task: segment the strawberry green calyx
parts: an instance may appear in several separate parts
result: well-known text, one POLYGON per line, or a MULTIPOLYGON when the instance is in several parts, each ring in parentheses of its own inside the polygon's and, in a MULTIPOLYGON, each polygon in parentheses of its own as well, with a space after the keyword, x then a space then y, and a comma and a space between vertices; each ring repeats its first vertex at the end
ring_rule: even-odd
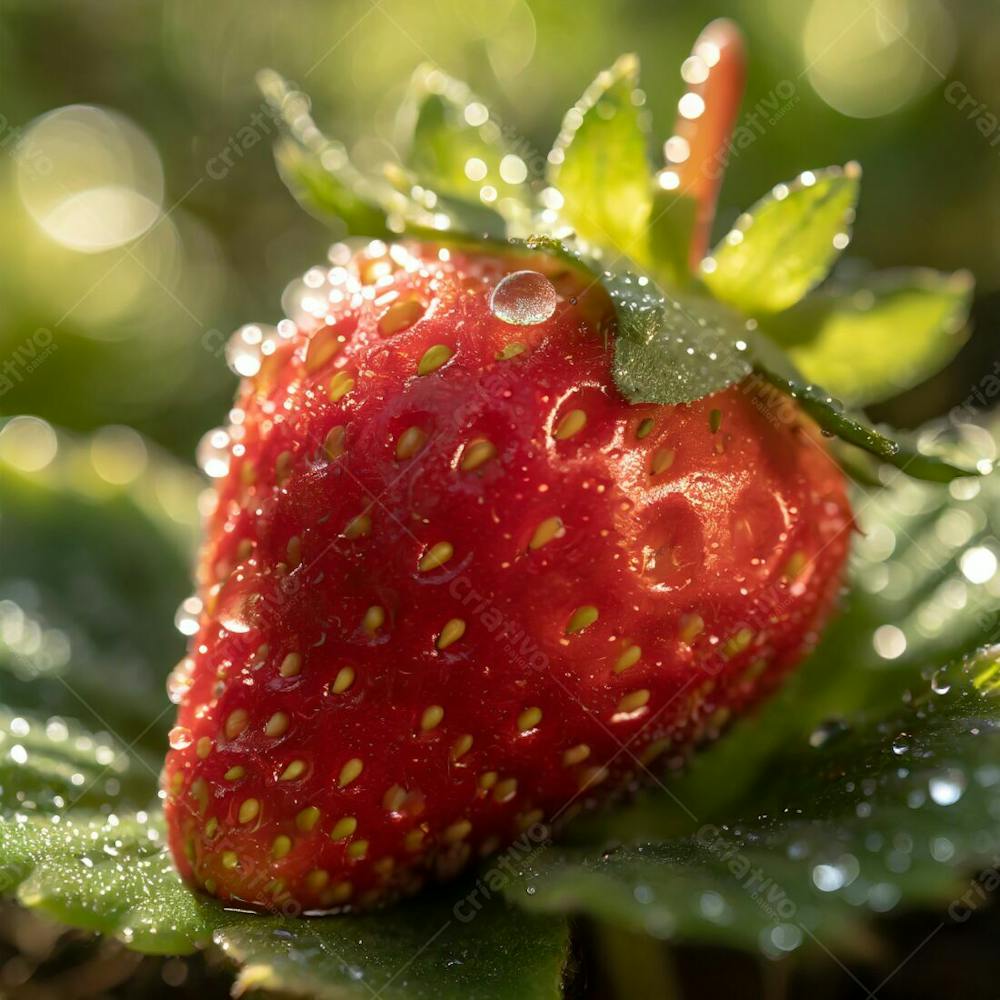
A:
POLYGON ((398 119, 401 160, 386 164, 379 176, 366 176, 351 163, 345 146, 324 136, 311 117, 308 99, 270 70, 259 74, 261 89, 287 128, 275 151, 280 174, 306 209, 350 234, 381 237, 410 236, 445 244, 504 244, 574 260, 612 300, 615 385, 630 403, 687 404, 746 379, 753 371, 774 390, 798 397, 825 431, 917 477, 939 481, 968 473, 934 456, 920 454, 868 426, 825 400, 835 397, 854 407, 885 398, 918 384, 949 362, 964 340, 973 282, 964 271, 948 277, 922 268, 900 276, 869 276, 856 296, 826 279, 850 241, 861 177, 857 163, 804 171, 791 181, 780 183, 742 215, 708 255, 704 255, 746 74, 743 38, 733 23, 720 19, 704 29, 682 69, 684 91, 674 132, 664 145, 665 164, 655 170, 646 157, 650 127, 636 56, 624 56, 597 77, 566 116, 551 152, 544 159, 525 153, 526 142, 509 142, 511 133, 465 85, 430 65, 418 68, 398 119))

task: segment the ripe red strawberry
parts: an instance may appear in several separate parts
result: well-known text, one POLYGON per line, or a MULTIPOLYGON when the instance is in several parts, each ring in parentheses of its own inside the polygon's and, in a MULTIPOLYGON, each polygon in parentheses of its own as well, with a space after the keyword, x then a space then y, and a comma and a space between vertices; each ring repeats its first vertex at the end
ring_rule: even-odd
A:
POLYGON ((164 778, 171 845, 183 874, 219 896, 268 907, 369 905, 498 848, 532 824, 558 821, 628 783, 657 758, 675 758, 770 691, 811 646, 839 588, 851 521, 843 480, 811 421, 791 405, 792 420, 777 421, 744 384, 682 406, 629 405, 612 380, 608 298, 555 258, 451 252, 426 244, 372 244, 332 269, 306 276, 316 324, 286 322, 265 348, 261 371, 244 382, 222 449, 228 459, 199 563, 200 627, 173 684, 183 697, 164 778))

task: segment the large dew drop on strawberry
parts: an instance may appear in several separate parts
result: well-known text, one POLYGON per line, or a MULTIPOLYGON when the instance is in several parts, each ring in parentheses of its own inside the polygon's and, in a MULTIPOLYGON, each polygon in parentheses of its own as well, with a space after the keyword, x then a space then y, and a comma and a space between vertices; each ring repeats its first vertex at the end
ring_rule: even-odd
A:
POLYGON ((843 479, 813 424, 789 402, 777 418, 746 382, 684 406, 629 405, 612 380, 607 295, 568 265, 543 255, 461 253, 427 245, 373 243, 329 270, 310 272, 307 309, 260 339, 237 334, 244 380, 228 429, 210 438, 204 456, 219 484, 199 565, 200 623, 171 687, 182 701, 164 778, 171 845, 184 875, 220 897, 275 909, 369 906, 454 872, 525 833, 562 822, 653 770, 678 766, 685 754, 771 690, 812 645, 837 593, 851 526, 843 479))

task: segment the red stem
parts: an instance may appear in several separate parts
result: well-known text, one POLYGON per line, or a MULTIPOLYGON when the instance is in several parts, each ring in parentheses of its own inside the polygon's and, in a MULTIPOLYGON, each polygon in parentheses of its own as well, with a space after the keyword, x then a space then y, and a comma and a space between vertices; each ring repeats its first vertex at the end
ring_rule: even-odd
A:
POLYGON ((675 173, 677 180, 671 179, 671 186, 697 202, 696 220, 690 246, 690 264, 693 270, 705 254, 715 213, 716 201, 728 158, 729 144, 743 94, 746 75, 746 50, 742 33, 732 21, 717 18, 702 31, 681 71, 689 87, 679 103, 674 135, 666 144, 667 171, 675 173))

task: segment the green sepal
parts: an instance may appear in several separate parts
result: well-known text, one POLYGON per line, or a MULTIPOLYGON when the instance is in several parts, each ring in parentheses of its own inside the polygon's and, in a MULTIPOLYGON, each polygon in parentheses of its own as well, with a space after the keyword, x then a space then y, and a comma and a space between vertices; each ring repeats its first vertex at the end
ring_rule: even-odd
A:
POLYGON ((365 175, 352 163, 344 145, 324 135, 310 116, 308 97, 294 89, 277 73, 269 69, 258 74, 259 87, 287 130, 274 150, 279 173, 296 200, 315 217, 346 229, 347 234, 374 237, 389 237, 405 233, 427 237, 454 229, 472 235, 502 238, 507 234, 503 220, 487 206, 444 195, 418 185, 398 165, 388 164, 379 178, 365 175))
POLYGON ((407 212, 405 230, 410 234, 440 241, 446 239, 446 232, 453 230, 479 240, 504 241, 508 234, 506 221, 496 210, 482 203, 447 194, 441 194, 424 187, 415 175, 394 163, 384 166, 384 176, 401 197, 415 205, 421 206, 423 215, 407 212))
POLYGON ((669 288, 682 288, 691 284, 689 255, 698 209, 697 201, 677 191, 666 190, 656 185, 653 195, 647 230, 648 248, 644 262, 659 281, 669 288))
POLYGON ((387 236, 387 191, 381 191, 354 166, 344 146, 321 133, 311 116, 309 98, 293 88, 274 70, 261 70, 257 75, 258 86, 272 110, 287 130, 275 146, 275 160, 281 178, 300 205, 322 221, 346 227, 347 233, 377 237, 387 236))
POLYGON ((901 442, 882 433, 862 418, 845 412, 841 403, 833 398, 823 388, 784 376, 757 363, 754 368, 754 373, 761 383, 760 393, 767 394, 765 382, 797 402, 823 431, 863 450, 917 479, 944 483, 960 477, 980 475, 979 470, 962 468, 942 458, 924 454, 915 447, 901 442))
POLYGON ((850 405, 866 405, 885 400, 922 382, 948 363, 967 340, 967 319, 973 292, 973 279, 967 271, 944 274, 919 267, 877 273, 823 287, 791 309, 767 320, 766 333, 785 348, 806 377, 819 383, 850 405))
POLYGON ((424 64, 415 71, 397 119, 404 162, 419 183, 430 188, 439 195, 448 195, 484 207, 483 194, 491 189, 493 195, 489 203, 500 216, 529 229, 533 200, 531 182, 537 179, 532 173, 537 157, 521 155, 506 142, 509 132, 464 83, 449 76, 436 66, 424 64), (522 180, 506 180, 504 176, 517 177, 523 172, 522 180))
POLYGON ((739 218, 734 226, 702 263, 701 276, 714 297, 752 316, 778 312, 794 305, 827 275, 833 263, 848 243, 857 200, 861 170, 855 162, 842 167, 834 166, 822 170, 802 172, 793 182, 778 185, 739 218))
POLYGON ((664 294, 651 279, 628 273, 602 272, 601 279, 614 305, 617 319, 613 373, 618 390, 632 403, 678 404, 690 402, 719 391, 741 380, 751 372, 753 355, 745 323, 713 303, 691 297, 681 298, 664 294))
POLYGON ((624 55, 609 70, 602 71, 564 118, 562 129, 549 156, 549 181, 562 195, 561 218, 589 248, 604 248, 605 252, 642 259, 646 245, 646 226, 649 218, 653 186, 647 152, 646 116, 642 109, 642 93, 638 87, 639 60, 634 55, 624 55))

